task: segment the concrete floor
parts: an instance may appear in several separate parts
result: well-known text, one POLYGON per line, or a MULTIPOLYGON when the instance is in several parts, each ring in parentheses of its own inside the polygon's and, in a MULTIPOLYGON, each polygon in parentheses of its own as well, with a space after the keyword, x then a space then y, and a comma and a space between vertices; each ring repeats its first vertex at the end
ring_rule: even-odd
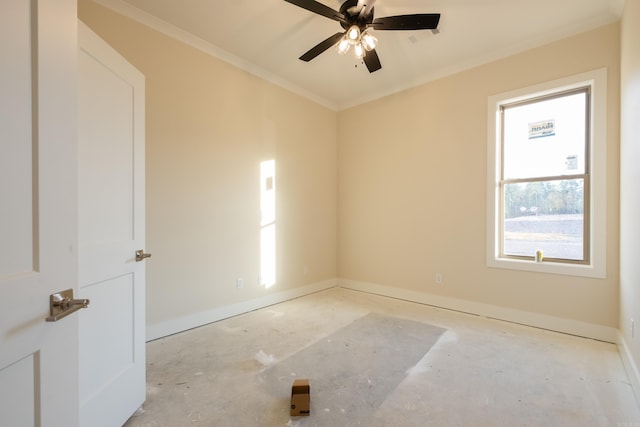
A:
MULTIPOLYGON (((334 288, 148 343, 147 348, 147 402, 127 423, 125 427, 180 426, 325 426, 329 427, 356 426, 595 426, 640 427, 640 412, 615 345, 454 312, 349 290, 334 288), (415 321, 441 328, 433 346, 410 368, 393 389, 385 389, 383 398, 374 405, 364 403, 358 411, 344 410, 360 404, 357 395, 341 396, 339 402, 323 401, 324 393, 314 397, 314 382, 319 385, 323 374, 311 379, 311 416, 290 418, 288 400, 293 376, 276 378, 268 373, 309 353, 306 349, 327 342, 370 313, 406 320, 415 321)), ((391 373, 377 364, 377 370, 369 384, 374 389, 377 385, 376 378, 383 379, 391 373)), ((329 369, 342 361, 325 360, 329 369)))

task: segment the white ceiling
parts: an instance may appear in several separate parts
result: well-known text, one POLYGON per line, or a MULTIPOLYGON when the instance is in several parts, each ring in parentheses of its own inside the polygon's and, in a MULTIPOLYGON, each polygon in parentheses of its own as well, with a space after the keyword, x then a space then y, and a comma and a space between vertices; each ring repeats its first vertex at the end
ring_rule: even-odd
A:
MULTIPOLYGON (((624 0, 376 0, 375 17, 420 13, 441 13, 439 32, 436 36, 430 31, 376 31, 379 42, 377 49, 382 65, 382 70, 371 73, 350 54, 340 55, 332 48, 308 63, 298 60, 299 56, 324 39, 342 29, 339 23, 279 0, 94 0, 154 28, 195 46, 250 72, 336 110, 343 109, 518 52, 619 20, 624 0)), ((343 1, 337 0, 318 0, 337 10, 343 1)))

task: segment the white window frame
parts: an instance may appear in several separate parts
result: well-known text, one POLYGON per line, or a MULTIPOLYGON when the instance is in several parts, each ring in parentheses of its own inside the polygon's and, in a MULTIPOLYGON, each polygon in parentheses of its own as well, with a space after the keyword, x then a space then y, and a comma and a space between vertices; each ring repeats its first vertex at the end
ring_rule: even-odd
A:
POLYGON ((607 72, 604 68, 492 96, 488 98, 487 187, 487 267, 597 278, 606 278, 606 241, 607 177, 606 165, 607 161, 607 72), (590 158, 590 185, 589 205, 590 223, 589 237, 590 263, 584 264, 553 262, 536 262, 532 260, 505 258, 500 256, 500 239, 501 209, 500 205, 501 153, 501 106, 577 88, 590 86, 591 93, 589 154, 590 158))

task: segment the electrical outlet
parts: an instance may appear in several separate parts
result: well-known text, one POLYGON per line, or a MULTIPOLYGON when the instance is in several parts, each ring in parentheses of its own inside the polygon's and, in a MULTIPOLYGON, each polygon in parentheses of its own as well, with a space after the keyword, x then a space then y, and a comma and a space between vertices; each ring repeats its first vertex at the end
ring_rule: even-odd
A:
POLYGON ((238 289, 242 289, 244 286, 243 278, 237 278, 236 281, 236 288, 238 289))
POLYGON ((442 284, 443 282, 443 274, 441 273, 436 273, 435 276, 435 283, 438 284, 442 284))

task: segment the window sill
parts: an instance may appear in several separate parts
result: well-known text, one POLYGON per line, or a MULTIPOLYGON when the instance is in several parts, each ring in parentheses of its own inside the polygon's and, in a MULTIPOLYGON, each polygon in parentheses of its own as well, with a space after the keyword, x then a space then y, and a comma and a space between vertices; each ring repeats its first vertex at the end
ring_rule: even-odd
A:
POLYGON ((489 268, 494 268, 514 270, 551 274, 585 277, 602 279, 606 278, 606 272, 604 266, 593 265, 567 264, 552 262, 538 262, 525 260, 521 260, 501 258, 491 258, 486 261, 489 268))

